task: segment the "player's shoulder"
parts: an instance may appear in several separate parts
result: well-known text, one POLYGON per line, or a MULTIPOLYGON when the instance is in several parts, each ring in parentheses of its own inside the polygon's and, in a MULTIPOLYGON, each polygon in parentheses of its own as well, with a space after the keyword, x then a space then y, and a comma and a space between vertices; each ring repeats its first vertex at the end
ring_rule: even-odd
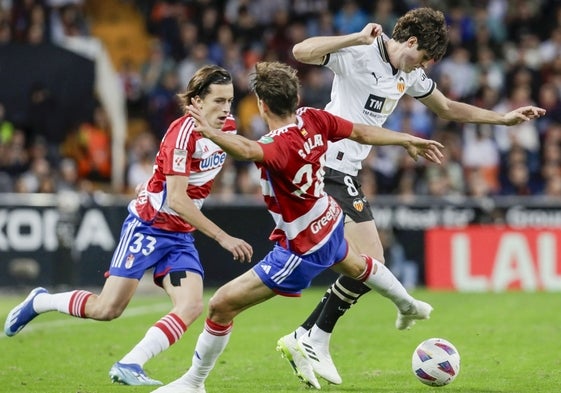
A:
MULTIPOLYGON (((172 145, 178 147, 178 143, 184 144, 188 142, 193 131, 195 124, 194 120, 190 115, 185 115, 180 117, 175 120, 169 125, 168 129, 165 134, 162 143, 164 145, 172 145)), ((184 146, 180 148, 186 148, 184 146)))
POLYGON ((190 115, 186 114, 176 119, 171 123, 170 124, 168 128, 167 133, 176 132, 190 128, 194 125, 194 120, 190 115))

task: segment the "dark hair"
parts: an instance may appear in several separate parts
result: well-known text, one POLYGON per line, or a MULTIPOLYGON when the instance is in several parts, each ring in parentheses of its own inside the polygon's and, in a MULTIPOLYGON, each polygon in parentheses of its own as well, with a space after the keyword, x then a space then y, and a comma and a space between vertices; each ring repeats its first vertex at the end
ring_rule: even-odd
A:
POLYGON ((208 65, 200 68, 189 81, 186 91, 177 95, 184 109, 191 104, 191 99, 197 96, 204 98, 209 93, 211 85, 216 84, 225 85, 233 83, 230 73, 223 68, 215 65, 208 65))
POLYGON ((429 58, 435 61, 441 60, 445 53, 448 45, 449 37, 445 18, 443 12, 426 7, 409 10, 406 14, 399 18, 395 26, 392 34, 392 38, 399 42, 404 42, 408 39, 413 36, 417 38, 419 50, 425 50, 429 58))
POLYGON ((269 108, 274 114, 284 117, 295 113, 298 104, 299 82, 296 70, 288 65, 278 62, 261 62, 256 64, 254 72, 250 81, 250 87, 262 101, 266 103, 269 108))

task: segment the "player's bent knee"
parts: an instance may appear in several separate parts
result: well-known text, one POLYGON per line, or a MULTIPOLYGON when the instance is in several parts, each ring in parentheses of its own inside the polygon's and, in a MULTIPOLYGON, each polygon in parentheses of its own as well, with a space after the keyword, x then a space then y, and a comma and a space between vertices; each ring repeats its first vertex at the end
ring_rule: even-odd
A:
POLYGON ((192 302, 182 305, 177 305, 174 310, 174 314, 175 313, 180 316, 181 319, 188 325, 192 323, 196 319, 203 313, 204 307, 202 300, 199 302, 192 302))
POLYGON ((216 321, 230 321, 237 314, 223 297, 214 295, 210 300, 208 307, 209 311, 208 312, 210 318, 216 321))

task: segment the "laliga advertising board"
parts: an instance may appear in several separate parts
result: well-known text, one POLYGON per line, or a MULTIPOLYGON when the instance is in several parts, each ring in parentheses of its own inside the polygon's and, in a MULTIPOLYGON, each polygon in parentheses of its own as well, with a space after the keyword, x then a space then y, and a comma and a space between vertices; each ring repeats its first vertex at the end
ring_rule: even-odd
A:
POLYGON ((561 290, 561 228, 548 228, 516 229, 505 227, 470 226, 460 229, 451 229, 437 228, 426 231, 426 284, 428 288, 435 289, 467 291, 494 291, 517 290, 534 291, 538 290, 557 291, 561 290))

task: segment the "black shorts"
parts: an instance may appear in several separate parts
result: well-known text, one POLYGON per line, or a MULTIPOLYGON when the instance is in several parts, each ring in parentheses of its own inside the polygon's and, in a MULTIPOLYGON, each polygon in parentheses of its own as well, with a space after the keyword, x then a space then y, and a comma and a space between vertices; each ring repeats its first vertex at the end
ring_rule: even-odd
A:
POLYGON ((371 209, 367 199, 362 192, 361 185, 356 176, 349 175, 339 171, 326 167, 324 181, 324 190, 338 202, 345 214, 355 222, 364 222, 373 220, 371 209))

